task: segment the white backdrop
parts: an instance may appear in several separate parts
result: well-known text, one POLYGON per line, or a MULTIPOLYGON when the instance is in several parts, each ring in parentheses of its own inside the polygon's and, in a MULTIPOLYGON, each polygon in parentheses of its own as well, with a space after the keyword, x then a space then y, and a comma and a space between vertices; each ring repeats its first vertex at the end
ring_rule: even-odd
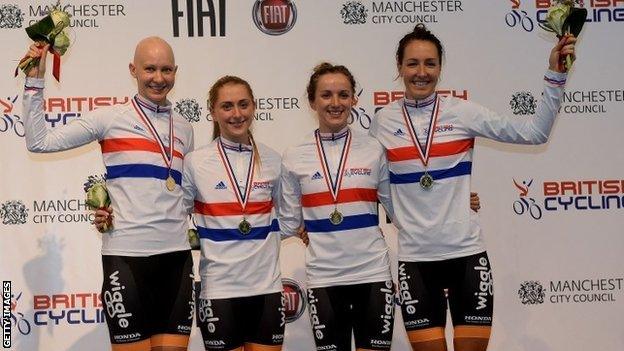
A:
MULTIPOLYGON (((258 114, 254 129, 256 138, 281 152, 314 128, 315 121, 305 99, 305 86, 312 68, 323 60, 348 65, 358 80, 359 105, 353 110, 353 128, 367 129, 375 110, 401 91, 393 58, 397 41, 421 20, 441 38, 447 51, 439 89, 481 103, 512 118, 521 118, 541 91, 543 73, 554 37, 537 26, 549 1, 424 0, 402 1, 292 0, 263 0, 262 5, 287 5, 288 12, 273 12, 273 24, 253 21, 254 0, 64 1, 72 15, 72 46, 63 59, 61 84, 48 77, 46 91, 49 128, 55 128, 99 106, 123 101, 137 90, 127 68, 137 41, 149 35, 161 36, 173 45, 179 70, 171 100, 194 125, 196 146, 209 142, 212 126, 205 104, 208 88, 218 77, 229 73, 249 79, 258 100, 258 114), (279 35, 266 34, 258 28, 264 26, 276 30, 293 28, 279 35), (204 11, 201 35, 197 7, 204 11)), ((473 188, 480 193, 483 206, 480 215, 494 272, 495 290, 494 324, 490 350, 577 351, 592 349, 611 351, 624 350, 624 238, 622 234, 624 203, 624 143, 620 135, 624 128, 624 76, 621 70, 624 0, 585 0, 590 16, 577 48, 579 58, 568 79, 566 98, 549 143, 542 146, 512 146, 481 140, 476 145, 473 188)), ((11 73, 30 42, 23 28, 41 16, 42 5, 36 1, 0 0, 0 37, 4 48, 0 63, 5 78, 0 81, 0 155, 2 163, 0 187, 0 279, 11 283, 12 350, 106 350, 110 348, 97 294, 101 283, 100 236, 90 226, 82 187, 88 176, 104 173, 98 146, 94 143, 72 151, 46 155, 30 154, 24 146, 21 100, 23 77, 12 78, 11 73)), ((305 287, 303 264, 304 248, 295 238, 283 242, 281 260, 283 275, 305 287)), ((302 316, 287 325, 284 350, 313 350, 312 336, 306 309, 302 316)), ((408 350, 405 333, 398 313, 392 350, 408 350)), ((289 295, 289 312, 305 308, 304 301, 294 292, 289 295)), ((387 241, 395 254, 397 237, 392 226, 384 225, 387 241)), ((194 329, 191 350, 201 350, 199 332, 194 329)))

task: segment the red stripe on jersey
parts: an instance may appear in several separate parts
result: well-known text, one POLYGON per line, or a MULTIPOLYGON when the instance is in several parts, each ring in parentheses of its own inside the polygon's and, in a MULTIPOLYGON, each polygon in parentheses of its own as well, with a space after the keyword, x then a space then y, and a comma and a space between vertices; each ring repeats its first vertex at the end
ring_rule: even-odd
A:
MULTIPOLYGON (((157 153, 162 153, 157 143, 153 141, 141 138, 116 138, 114 139, 105 139, 100 142, 102 153, 107 153, 129 151, 145 151, 157 153)), ((181 159, 185 157, 179 152, 174 150, 174 157, 177 157, 181 159)))
MULTIPOLYGON (((204 215, 217 216, 242 215, 243 213, 240 203, 236 202, 210 203, 204 203, 196 200, 194 207, 196 213, 204 215)), ((248 202, 245 210, 245 214, 262 214, 271 213, 273 206, 273 201, 265 201, 263 202, 248 202)))
MULTIPOLYGON (((433 144, 430 151, 430 157, 435 157, 448 156, 463 153, 474 147, 474 139, 466 139, 462 140, 433 144)), ((387 157, 390 162, 395 162, 414 159, 421 159, 415 146, 409 146, 397 148, 387 150, 387 157)))
MULTIPOLYGON (((340 189, 337 199, 337 203, 344 203, 364 201, 365 202, 377 202, 377 189, 359 188, 353 188, 349 189, 340 189)), ((321 193, 304 194, 301 198, 301 203, 303 207, 312 207, 335 204, 333 198, 330 192, 319 192, 321 193)))

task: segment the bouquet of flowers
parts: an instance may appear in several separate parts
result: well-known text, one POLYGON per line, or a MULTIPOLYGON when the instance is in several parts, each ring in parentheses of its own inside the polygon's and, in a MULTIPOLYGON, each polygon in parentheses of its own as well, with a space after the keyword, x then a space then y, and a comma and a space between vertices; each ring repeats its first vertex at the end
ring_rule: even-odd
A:
MULTIPOLYGON (((70 15, 61 9, 60 0, 52 8, 45 17, 32 25, 26 28, 27 35, 41 47, 46 44, 50 44, 49 51, 54 55, 53 68, 53 75, 58 82, 60 78, 60 56, 64 55, 70 45, 70 41, 65 30, 70 24, 69 19, 70 15)), ((30 70, 38 65, 40 60, 38 57, 34 58, 25 55, 20 61, 15 71, 15 76, 20 68, 26 75, 30 70)))
POLYGON ((190 245, 192 250, 199 250, 200 248, 200 240, 198 230, 197 232, 195 221, 193 215, 189 215, 189 219, 191 224, 192 224, 191 228, 188 229, 187 234, 189 242, 190 245))
POLYGON ((196 229, 188 229, 187 233, 189 242, 190 245, 192 250, 199 250, 200 246, 199 235, 196 229))
MULTIPOLYGON (((578 38, 587 17, 587 9, 574 6, 580 1, 578 0, 554 0, 553 5, 549 9, 545 23, 539 23, 540 27, 550 32, 554 32, 560 40, 565 34, 571 34, 578 38)), ((565 59, 565 66, 568 71, 571 68, 573 61, 571 56, 567 55, 565 59)))
MULTIPOLYGON (((93 210, 98 209, 107 210, 111 203, 110 198, 108 192, 106 188, 105 181, 104 177, 93 176, 89 176, 87 181, 84 185, 84 189, 86 193, 86 202, 89 207, 93 210)), ((112 218, 113 217, 109 216, 107 221, 101 230, 101 232, 106 232, 112 229, 112 218)))

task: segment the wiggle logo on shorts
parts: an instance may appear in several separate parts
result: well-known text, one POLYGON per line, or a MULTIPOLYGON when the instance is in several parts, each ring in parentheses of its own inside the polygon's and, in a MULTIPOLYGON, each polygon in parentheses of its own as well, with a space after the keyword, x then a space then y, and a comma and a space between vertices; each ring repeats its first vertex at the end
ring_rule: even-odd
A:
POLYGON ((132 316, 132 313, 127 312, 124 304, 123 303, 123 296, 121 292, 125 287, 119 281, 119 276, 118 278, 119 271, 117 270, 109 276, 111 289, 104 292, 104 301, 107 313, 111 319, 118 318, 118 325, 122 328, 127 328, 129 324, 128 318, 132 316))
POLYGON ((399 287, 400 291, 401 303, 405 306, 405 310, 408 314, 412 315, 412 314, 416 313, 416 307, 413 305, 419 302, 417 299, 412 298, 411 294, 409 290, 410 289, 409 285, 408 280, 411 277, 407 275, 405 263, 401 263, 398 269, 399 281, 399 287))
POLYGON ((488 261, 485 257, 479 258, 479 265, 473 268, 478 272, 479 276, 479 291, 474 293, 477 298, 477 305, 476 310, 480 310, 487 307, 487 296, 493 294, 493 286, 491 276, 491 271, 488 267, 488 261))
POLYGON ((384 309, 384 313, 379 317, 382 319, 383 325, 382 334, 385 334, 391 331, 394 311, 394 296, 392 288, 392 281, 389 280, 385 282, 385 286, 380 289, 381 292, 384 293, 384 298, 385 302, 384 309))
POLYGON ((211 300, 207 299, 200 299, 198 314, 199 312, 199 318, 202 323, 206 323, 206 325, 208 332, 213 333, 216 331, 216 327, 215 323, 221 319, 214 316, 214 312, 212 306, 211 300))
POLYGON ((317 305, 318 299, 314 295, 313 289, 308 289, 309 306, 310 316, 313 328, 314 334, 317 340, 322 340, 324 336, 323 330, 326 326, 320 323, 320 320, 318 316, 318 312, 317 305))

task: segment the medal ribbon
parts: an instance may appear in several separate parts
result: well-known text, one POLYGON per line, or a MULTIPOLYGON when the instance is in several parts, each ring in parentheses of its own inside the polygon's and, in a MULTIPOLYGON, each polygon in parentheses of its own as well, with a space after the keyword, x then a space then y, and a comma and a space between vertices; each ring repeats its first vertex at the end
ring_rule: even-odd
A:
POLYGON ((169 112, 169 152, 168 154, 163 142, 159 136, 154 126, 140 105, 137 96, 135 95, 132 101, 133 106, 140 118, 147 127, 150 132, 158 144, 164 161, 170 173, 172 166, 174 147, 174 135, 173 120, 171 112, 169 112))
POLYGON ((410 137, 418 152, 425 167, 427 166, 429 158, 429 153, 431 148, 436 125, 439 112, 439 99, 436 94, 436 97, 430 118, 429 125, 425 147, 425 150, 422 149, 422 145, 419 140, 417 136, 416 130, 413 124, 404 100, 402 110, 406 126, 409 132, 410 137))
MULTIPOLYGON (((246 181, 243 193, 241 191, 232 167, 226 152, 225 151, 221 140, 220 138, 218 144, 217 142, 217 147, 220 157, 228 176, 229 181, 231 185, 235 191, 235 195, 244 215, 245 210, 246 206, 249 201, 249 196, 251 191, 254 174, 254 168, 255 154, 252 150, 248 168, 246 181)), ((253 147, 253 141, 252 144, 253 147)))
POLYGON ((325 176, 326 184, 334 200, 334 203, 337 203, 337 200, 343 178, 343 173, 347 160, 351 143, 351 133, 348 129, 343 147, 335 181, 331 178, 330 169, 325 153, 319 130, 317 128, 315 135, 317 150, 323 171, 325 176))

